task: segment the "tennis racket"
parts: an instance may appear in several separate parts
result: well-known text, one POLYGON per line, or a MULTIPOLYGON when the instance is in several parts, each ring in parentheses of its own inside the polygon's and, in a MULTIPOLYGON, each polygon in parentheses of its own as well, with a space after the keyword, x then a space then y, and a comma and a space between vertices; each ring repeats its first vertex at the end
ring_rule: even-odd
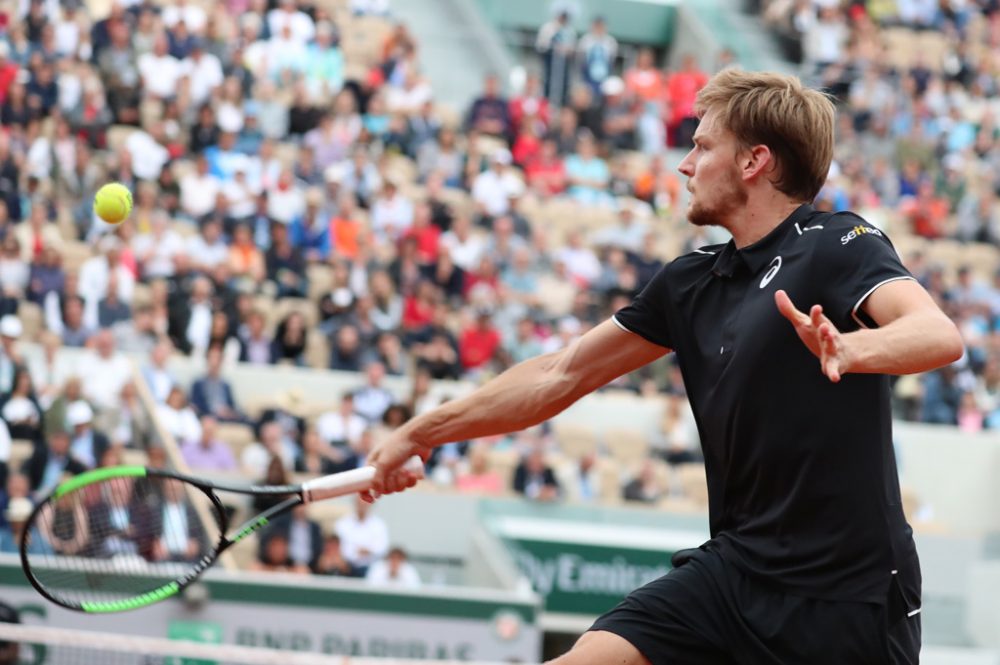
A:
MULTIPOLYGON (((138 609, 177 595, 217 561, 221 553, 277 518, 303 504, 369 490, 376 470, 369 466, 320 477, 301 484, 274 486, 221 484, 165 470, 132 465, 95 469, 64 481, 33 509, 23 532, 20 551, 23 570, 33 586, 50 601, 68 609, 90 613, 110 613, 138 609), (230 532, 227 513, 216 491, 251 495, 272 505, 230 532), (206 529, 202 518, 207 511, 216 529, 206 529), (204 504, 200 517, 194 502, 204 504)), ((404 468, 420 477, 423 473, 423 461, 414 456, 404 468)))

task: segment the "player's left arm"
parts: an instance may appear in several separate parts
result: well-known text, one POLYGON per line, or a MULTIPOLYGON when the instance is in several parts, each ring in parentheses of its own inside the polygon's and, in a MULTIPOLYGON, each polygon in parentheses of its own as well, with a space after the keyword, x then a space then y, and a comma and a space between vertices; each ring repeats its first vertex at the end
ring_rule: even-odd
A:
POLYGON ((832 382, 838 382, 845 373, 907 374, 928 371, 958 360, 964 352, 963 340, 957 328, 919 283, 911 279, 897 279, 878 286, 861 304, 861 309, 879 327, 843 333, 824 314, 821 305, 814 305, 807 314, 798 310, 784 291, 777 291, 775 298, 780 312, 792 323, 801 339, 820 361, 822 371, 832 382))

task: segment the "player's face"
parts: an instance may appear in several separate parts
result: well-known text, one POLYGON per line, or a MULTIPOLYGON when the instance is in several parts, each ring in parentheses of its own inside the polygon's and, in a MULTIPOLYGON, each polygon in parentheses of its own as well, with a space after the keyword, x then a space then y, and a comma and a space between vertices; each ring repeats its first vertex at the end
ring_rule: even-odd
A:
POLYGON ((746 190, 740 178, 736 160, 738 147, 735 137, 716 123, 714 113, 709 112, 702 119, 694 136, 695 145, 678 167, 679 171, 689 178, 687 187, 691 195, 687 209, 688 222, 698 226, 716 225, 727 226, 727 219, 748 201, 746 190))

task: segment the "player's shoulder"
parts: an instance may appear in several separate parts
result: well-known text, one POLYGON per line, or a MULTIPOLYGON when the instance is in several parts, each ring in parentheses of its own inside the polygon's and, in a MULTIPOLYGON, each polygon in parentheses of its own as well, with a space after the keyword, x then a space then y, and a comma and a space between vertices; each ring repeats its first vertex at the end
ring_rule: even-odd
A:
POLYGON ((808 223, 822 232, 815 234, 803 234, 813 239, 819 247, 828 250, 875 243, 880 245, 891 244, 885 232, 877 226, 856 213, 849 211, 838 211, 817 216, 808 223))

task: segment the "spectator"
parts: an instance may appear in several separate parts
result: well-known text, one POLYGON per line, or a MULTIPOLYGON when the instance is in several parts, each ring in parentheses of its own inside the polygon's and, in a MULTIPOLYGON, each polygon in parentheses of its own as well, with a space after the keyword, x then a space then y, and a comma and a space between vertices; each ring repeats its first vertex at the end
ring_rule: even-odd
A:
POLYGON ((406 551, 400 547, 396 546, 391 548, 385 558, 371 564, 365 576, 367 582, 374 586, 408 589, 418 589, 421 585, 420 577, 415 567, 410 563, 406 551))
MULTIPOLYGON (((30 495, 31 491, 29 478, 22 473, 12 471, 6 475, 4 482, 4 487, 0 492, 0 527, 4 527, 8 526, 6 519, 3 515, 12 500, 19 498, 26 498, 30 500, 30 495)), ((8 435, 6 444, 0 441, 0 445, 5 445, 7 451, 6 458, 3 463, 6 466, 9 456, 10 444, 8 435)), ((0 427, 0 437, 2 437, 2 427, 0 427)))
POLYGON ((151 351, 149 364, 142 369, 142 375, 156 403, 164 403, 168 395, 177 382, 172 372, 167 369, 167 364, 172 350, 172 346, 167 339, 161 339, 151 351))
MULTIPOLYGON (((20 553, 21 539, 26 537, 25 530, 27 526, 27 521, 33 509, 31 501, 26 498, 15 498, 7 506, 4 515, 7 526, 0 527, 0 552, 13 554, 20 553)), ((28 542, 28 553, 38 555, 50 555, 54 553, 50 544, 41 531, 38 530, 37 526, 33 526, 28 542)))
POLYGON ((590 503, 598 501, 602 498, 603 485, 597 462, 598 458, 596 452, 591 451, 583 454, 577 459, 572 460, 564 466, 559 477, 561 487, 570 501, 580 503, 590 503))
POLYGON ((335 411, 328 411, 319 416, 316 423, 316 429, 320 437, 326 444, 338 447, 353 446, 367 427, 367 420, 354 411, 354 397, 352 393, 346 391, 341 397, 339 408, 335 411))
POLYGON ((340 537, 334 534, 327 537, 324 542, 321 554, 313 570, 314 574, 344 577, 360 577, 361 573, 353 564, 344 557, 341 545, 340 537))
POLYGON ((301 366, 305 364, 305 354, 308 341, 308 332, 304 316, 299 312, 292 312, 278 324, 273 342, 274 348, 272 355, 275 363, 288 362, 294 365, 301 366))
POLYGON ((653 51, 647 48, 639 49, 634 66, 625 72, 624 78, 626 94, 642 102, 657 101, 664 99, 666 94, 665 81, 660 71, 656 68, 653 51))
MULTIPOLYGON (((45 496, 63 480, 65 474, 74 475, 81 473, 89 469, 84 463, 77 459, 70 449, 71 445, 70 435, 64 430, 47 430, 47 441, 39 441, 35 443, 32 454, 25 463, 23 471, 29 480, 31 491, 36 497, 45 496)), ((102 454, 107 447, 106 440, 102 442, 101 435, 95 433, 94 438, 98 442, 97 451, 102 454)), ((75 415, 79 421, 80 416, 75 413, 71 415, 75 415)))
POLYGON ((654 503, 662 497, 663 489, 657 477, 654 462, 651 458, 646 458, 642 463, 638 472, 625 486, 623 490, 623 498, 627 501, 645 503, 654 503))
POLYGON ((577 151, 566 159, 565 166, 570 195, 580 203, 586 205, 609 205, 613 202, 607 189, 610 178, 610 171, 605 161, 597 155, 595 141, 592 135, 585 133, 577 140, 577 151))
POLYGON ((275 421, 271 421, 260 425, 259 430, 259 442, 252 443, 243 449, 240 458, 240 466, 244 472, 256 478, 262 478, 267 474, 273 460, 277 459, 285 469, 290 469, 294 468, 298 452, 294 442, 289 442, 284 439, 281 424, 275 421))
POLYGON ((566 101, 568 85, 572 75, 572 64, 576 41, 576 33, 571 24, 569 11, 561 11, 541 26, 535 40, 535 49, 542 57, 544 69, 544 86, 545 96, 554 106, 563 106, 566 101))
POLYGON ((82 380, 84 395, 98 410, 118 408, 123 385, 132 380, 132 365, 124 355, 116 350, 114 337, 110 330, 105 329, 96 333, 93 338, 93 350, 87 352, 80 358, 77 371, 82 380))
POLYGON ((151 557, 152 561, 165 561, 193 563, 201 558, 207 548, 206 537, 202 530, 202 524, 192 504, 188 501, 184 483, 173 480, 167 480, 161 484, 162 496, 150 510, 150 515, 144 530, 153 538, 151 557))
POLYGON ((371 506, 358 496, 354 501, 354 511, 338 520, 333 528, 340 541, 344 556, 355 568, 366 573, 372 564, 385 556, 389 549, 389 536, 386 524, 380 517, 371 513, 371 506))
POLYGON ((204 415, 210 415, 222 422, 241 422, 245 419, 237 407, 230 384, 222 376, 223 353, 220 347, 213 346, 208 349, 206 356, 206 373, 204 377, 198 379, 192 384, 191 393, 191 404, 197 413, 204 415))
MULTIPOLYGON (((296 472, 319 476, 357 468, 358 462, 351 444, 344 442, 338 442, 331 445, 324 441, 316 428, 308 428, 303 436, 302 445, 303 450, 301 456, 296 460, 295 467, 296 472)), ((357 438, 360 442, 361 435, 357 438)))
POLYGON ((501 342, 501 335, 492 324, 491 320, 492 312, 488 309, 480 309, 476 315, 475 323, 463 331, 459 343, 459 353, 462 366, 466 371, 481 370, 494 359, 501 342))
POLYGON ((458 474, 455 480, 455 486, 458 491, 464 493, 494 496, 501 495, 504 491, 504 483, 499 473, 490 467, 489 449, 483 441, 474 444, 469 448, 467 460, 468 464, 466 470, 458 474))
POLYGON ((263 313, 255 310, 249 316, 247 322, 247 330, 241 337, 240 361, 255 364, 273 364, 276 359, 274 353, 275 349, 273 340, 265 331, 265 321, 263 313))
POLYGON ((603 83, 612 75, 618 48, 617 40, 608 33, 604 17, 598 16, 593 19, 590 30, 581 38, 578 47, 582 77, 584 81, 590 88, 595 98, 600 98, 603 83))
POLYGON ((465 125, 467 130, 472 130, 484 134, 504 138, 508 137, 511 129, 508 104, 507 100, 502 97, 500 93, 498 77, 494 74, 488 74, 484 80, 483 93, 473 101, 467 116, 465 125))
POLYGON ((258 560, 252 564, 251 570, 270 572, 287 572, 305 574, 310 571, 307 567, 295 564, 292 560, 290 555, 288 537, 282 533, 276 533, 270 535, 266 540, 262 539, 262 545, 258 560))
POLYGON ((708 82, 708 76, 699 68, 696 58, 690 54, 685 54, 682 59, 681 68, 668 77, 666 85, 671 111, 668 126, 671 138, 671 145, 689 149, 693 144, 692 138, 698 122, 695 110, 695 102, 698 91, 708 82))
POLYGON ((512 154, 507 149, 499 149, 491 156, 490 168, 482 172, 476 177, 472 187, 472 198, 476 202, 479 213, 484 220, 489 220, 505 214, 509 211, 509 191, 516 186, 517 178, 509 170, 512 160, 512 154))
POLYGON ((287 538, 288 544, 289 558, 297 570, 304 566, 311 570, 315 568, 320 558, 324 544, 322 532, 319 524, 308 518, 306 505, 298 505, 289 515, 274 524, 272 532, 280 533, 287 538))
POLYGON ((552 468, 546 462, 543 451, 539 448, 535 448, 522 458, 515 470, 513 481, 513 490, 529 499, 540 501, 554 501, 559 498, 561 489, 552 468))
POLYGON ((16 315, 8 314, 0 318, 0 394, 9 392, 13 389, 16 375, 19 369, 23 364, 23 359, 17 345, 17 341, 23 333, 23 326, 20 319, 16 315))
POLYGON ((11 391, 0 398, 0 415, 9 433, 7 438, 35 440, 40 439, 42 434, 42 409, 36 397, 30 373, 26 367, 20 366, 15 373, 11 391))
POLYGON ((218 421, 211 415, 203 415, 200 419, 200 435, 198 439, 185 442, 180 449, 186 464, 194 471, 233 472, 239 469, 231 447, 217 436, 218 421))
POLYGON ((182 388, 175 384, 170 390, 164 403, 158 405, 156 410, 157 416, 164 429, 182 446, 192 442, 198 442, 202 437, 201 425, 194 410, 188 403, 187 398, 182 388))
POLYGON ((391 392, 382 386, 385 375, 385 367, 380 361, 370 361, 365 368, 366 384, 354 392, 353 396, 355 412, 364 418, 371 424, 379 421, 387 408, 395 401, 391 392))

